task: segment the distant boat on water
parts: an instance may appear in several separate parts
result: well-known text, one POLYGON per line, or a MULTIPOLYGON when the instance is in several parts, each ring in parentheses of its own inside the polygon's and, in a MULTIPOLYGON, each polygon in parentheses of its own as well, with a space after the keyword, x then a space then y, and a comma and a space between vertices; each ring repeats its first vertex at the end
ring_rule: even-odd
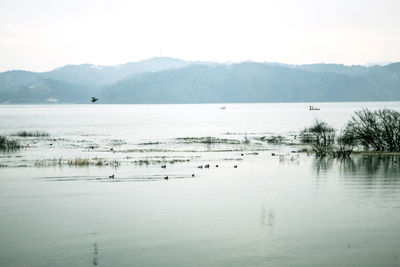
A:
POLYGON ((321 109, 310 105, 309 108, 310 112, 312 110, 319 110, 321 109))

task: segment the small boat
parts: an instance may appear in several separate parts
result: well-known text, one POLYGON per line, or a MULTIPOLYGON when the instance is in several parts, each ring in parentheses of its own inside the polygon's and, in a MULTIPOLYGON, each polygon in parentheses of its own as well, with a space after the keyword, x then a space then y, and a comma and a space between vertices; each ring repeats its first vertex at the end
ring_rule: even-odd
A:
POLYGON ((222 107, 219 108, 221 109, 226 109, 226 106, 222 106, 222 107))
POLYGON ((310 106, 309 108, 310 112, 312 110, 319 110, 321 109, 313 106, 310 106))

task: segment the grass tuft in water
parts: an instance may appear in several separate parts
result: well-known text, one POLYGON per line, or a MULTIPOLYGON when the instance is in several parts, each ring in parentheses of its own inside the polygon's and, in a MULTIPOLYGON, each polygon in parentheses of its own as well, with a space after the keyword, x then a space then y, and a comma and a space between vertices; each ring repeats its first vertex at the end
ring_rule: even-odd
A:
POLYGON ((66 163, 71 166, 86 166, 90 165, 101 166, 108 166, 117 167, 121 165, 120 161, 116 160, 107 161, 103 159, 99 158, 95 158, 92 160, 91 160, 88 158, 74 158, 76 159, 66 161, 68 162, 66 163))
POLYGON ((264 139, 268 142, 266 143, 275 144, 283 144, 286 140, 286 138, 280 135, 274 135, 270 136, 271 137, 264 139))
POLYGON ((22 130, 11 134, 12 136, 27 137, 47 137, 51 135, 48 132, 36 130, 37 131, 30 131, 22 130))
POLYGON ((87 158, 76 158, 72 160, 68 160, 67 163, 68 165, 75 166, 83 166, 91 164, 89 163, 89 159, 87 158))
POLYGON ((100 158, 93 158, 91 159, 87 158, 83 158, 77 157, 79 158, 71 159, 67 160, 67 159, 60 158, 48 159, 36 160, 34 164, 34 166, 38 167, 59 166, 63 166, 63 165, 80 167, 83 166, 97 166, 99 167, 104 166, 108 166, 117 167, 121 165, 120 161, 116 160, 112 160, 108 161, 104 159, 100 158))
POLYGON ((37 160, 34 162, 34 166, 36 167, 40 167, 57 166, 57 165, 59 166, 63 165, 63 158, 56 158, 52 159, 47 159, 37 160))
POLYGON ((98 166, 103 166, 105 163, 103 159, 99 158, 96 158, 98 159, 94 159, 96 160, 95 165, 98 166))
POLYGON ((239 140, 231 139, 226 139, 209 136, 205 137, 182 137, 175 139, 179 141, 179 142, 186 143, 191 143, 210 144, 240 144, 240 142, 239 140))
POLYGON ((250 139, 247 134, 247 132, 244 136, 244 142, 243 140, 244 144, 250 144, 250 139))

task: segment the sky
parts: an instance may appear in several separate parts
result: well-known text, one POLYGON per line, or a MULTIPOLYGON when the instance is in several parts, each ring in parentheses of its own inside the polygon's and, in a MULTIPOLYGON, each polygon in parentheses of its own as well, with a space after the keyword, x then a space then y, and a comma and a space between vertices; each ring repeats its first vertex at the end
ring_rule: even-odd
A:
POLYGON ((47 71, 68 64, 78 64, 89 63, 97 65, 115 65, 160 56, 173 57, 191 61, 241 62, 250 60, 260 62, 277 62, 290 64, 337 63, 348 65, 400 61, 400 0, 246 0, 242 1, 208 0, 148 0, 136 1, 112 0, 108 1, 98 0, 0 0, 0 71, 19 69, 34 71, 47 71))

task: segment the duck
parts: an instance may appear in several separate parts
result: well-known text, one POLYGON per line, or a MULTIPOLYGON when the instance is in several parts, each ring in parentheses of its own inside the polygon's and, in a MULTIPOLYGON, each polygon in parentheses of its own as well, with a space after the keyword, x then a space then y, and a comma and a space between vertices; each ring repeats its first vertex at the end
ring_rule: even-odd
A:
POLYGON ((166 168, 166 165, 162 165, 161 168, 166 168))
POLYGON ((208 164, 203 167, 208 168, 211 166, 208 164))
POLYGON ((164 179, 167 180, 170 178, 167 176, 165 176, 164 179))
POLYGON ((235 165, 234 164, 234 168, 237 168, 239 166, 235 165))
POLYGON ((93 103, 97 101, 98 99, 94 97, 92 97, 91 102, 93 103))
POLYGON ((110 179, 114 179, 114 174, 110 175, 112 176, 109 176, 110 179))
POLYGON ((192 177, 195 177, 195 174, 193 172, 192 177))

